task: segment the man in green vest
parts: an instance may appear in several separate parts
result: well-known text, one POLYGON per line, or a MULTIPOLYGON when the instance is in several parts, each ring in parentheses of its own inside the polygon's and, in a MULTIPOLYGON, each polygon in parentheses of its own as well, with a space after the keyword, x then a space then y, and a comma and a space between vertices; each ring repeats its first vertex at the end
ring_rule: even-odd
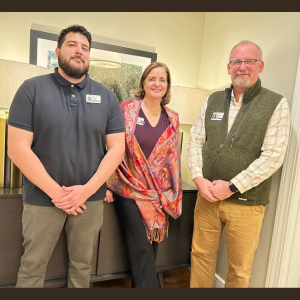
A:
POLYGON ((254 256, 258 244, 265 208, 269 201, 272 174, 281 167, 286 151, 289 134, 289 109, 287 100, 281 95, 262 87, 259 75, 264 69, 264 65, 261 48, 253 42, 245 40, 233 47, 230 54, 227 70, 232 82, 231 86, 224 91, 214 92, 203 101, 198 117, 191 129, 188 147, 188 164, 194 182, 199 192, 194 214, 194 227, 191 257, 191 287, 213 287, 219 240, 221 233, 224 227, 227 248, 228 272, 225 283, 225 287, 248 287, 251 273, 254 256))

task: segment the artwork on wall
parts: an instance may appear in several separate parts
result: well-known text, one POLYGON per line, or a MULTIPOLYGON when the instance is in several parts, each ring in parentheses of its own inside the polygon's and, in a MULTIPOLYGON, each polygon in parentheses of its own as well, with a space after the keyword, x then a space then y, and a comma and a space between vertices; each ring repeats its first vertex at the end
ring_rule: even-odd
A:
MULTIPOLYGON (((141 75, 143 71, 151 62, 155 62, 157 58, 157 54, 152 52, 145 51, 91 41, 89 77, 99 82, 113 91, 116 95, 120 103, 134 98, 134 93, 137 87, 141 75)), ((55 54, 55 49, 57 46, 57 34, 56 34, 30 29, 30 64, 32 64, 47 68, 52 70, 59 65, 55 54)))

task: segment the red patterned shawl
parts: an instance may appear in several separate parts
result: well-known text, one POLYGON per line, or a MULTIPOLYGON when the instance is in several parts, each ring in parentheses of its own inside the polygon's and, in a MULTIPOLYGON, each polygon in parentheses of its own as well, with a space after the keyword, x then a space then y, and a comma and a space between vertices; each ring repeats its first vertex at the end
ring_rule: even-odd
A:
POLYGON ((125 122, 126 150, 124 158, 122 162, 107 182, 107 187, 114 192, 122 196, 135 200, 142 216, 149 242, 155 241, 159 242, 163 240, 165 234, 168 235, 168 214, 175 219, 181 215, 182 209, 182 187, 180 165, 180 152, 179 119, 177 113, 166 107, 164 107, 171 123, 168 128, 164 131, 147 160, 144 155, 134 135, 134 132, 141 105, 141 100, 137 99, 121 103, 121 108, 125 122))

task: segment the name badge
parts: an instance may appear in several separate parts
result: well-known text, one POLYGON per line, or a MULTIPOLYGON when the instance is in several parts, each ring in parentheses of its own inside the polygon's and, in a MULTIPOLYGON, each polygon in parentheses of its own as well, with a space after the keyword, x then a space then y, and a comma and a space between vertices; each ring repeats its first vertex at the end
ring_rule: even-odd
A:
POLYGON ((99 95, 91 95, 87 94, 86 97, 86 102, 91 103, 101 103, 101 96, 99 95))
POLYGON ((144 118, 138 117, 137 122, 138 125, 144 125, 145 121, 144 123, 144 118))
POLYGON ((211 120, 222 120, 224 113, 225 112, 214 112, 212 115, 211 120))

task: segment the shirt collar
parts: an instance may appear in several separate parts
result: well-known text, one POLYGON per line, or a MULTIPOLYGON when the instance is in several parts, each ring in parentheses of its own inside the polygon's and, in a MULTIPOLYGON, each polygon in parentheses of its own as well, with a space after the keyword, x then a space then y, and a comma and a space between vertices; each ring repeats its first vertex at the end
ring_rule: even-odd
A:
MULTIPOLYGON (((260 78, 258 78, 255 84, 247 89, 245 91, 240 97, 239 101, 236 103, 239 103, 243 101, 245 103, 247 103, 253 100, 253 98, 257 96, 261 92, 262 88, 260 78)), ((230 87, 225 89, 227 99, 231 99, 232 101, 233 88, 232 83, 230 87)))
POLYGON ((234 95, 233 89, 232 88, 231 94, 231 98, 232 104, 236 106, 240 106, 243 100, 244 94, 244 93, 241 94, 237 103, 234 95))
POLYGON ((85 79, 78 83, 72 83, 59 74, 58 69, 58 67, 56 67, 54 71, 55 71, 55 77, 59 83, 60 85, 64 86, 68 86, 72 84, 76 85, 78 88, 82 89, 86 86, 89 79, 89 75, 87 72, 85 79))

